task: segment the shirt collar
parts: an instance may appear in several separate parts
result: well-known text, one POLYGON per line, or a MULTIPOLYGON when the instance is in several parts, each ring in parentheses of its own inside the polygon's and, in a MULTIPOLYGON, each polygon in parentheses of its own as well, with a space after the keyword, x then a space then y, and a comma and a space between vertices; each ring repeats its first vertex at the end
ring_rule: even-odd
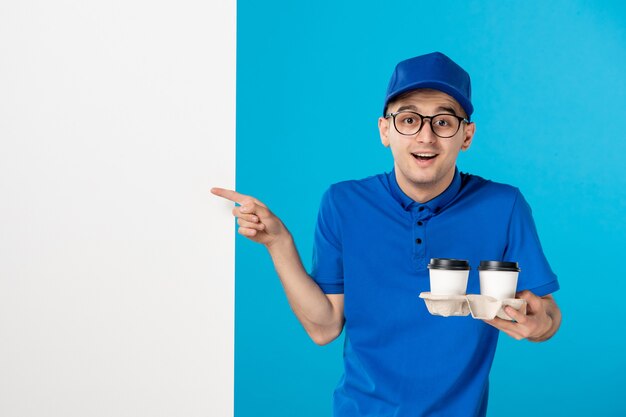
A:
POLYGON ((388 175, 388 179, 393 197, 400 203, 404 210, 408 211, 415 207, 425 206, 435 213, 447 205, 459 193, 461 186, 461 174, 456 166, 453 179, 451 183, 442 193, 425 203, 419 203, 413 200, 403 192, 396 180, 395 166, 388 175))

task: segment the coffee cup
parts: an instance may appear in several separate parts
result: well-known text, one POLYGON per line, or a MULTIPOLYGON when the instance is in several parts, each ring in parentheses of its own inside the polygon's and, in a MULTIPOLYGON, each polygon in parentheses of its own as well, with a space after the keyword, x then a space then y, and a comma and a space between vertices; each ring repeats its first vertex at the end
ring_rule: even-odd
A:
POLYGON ((442 295, 465 295, 466 291, 470 267, 468 260, 462 260, 446 258, 432 258, 428 266, 429 270, 431 294, 442 295))
POLYGON ((518 276, 520 270, 517 262, 491 261, 481 261, 478 268, 479 272, 480 291, 481 295, 485 295, 490 296, 499 300, 515 298, 518 276))

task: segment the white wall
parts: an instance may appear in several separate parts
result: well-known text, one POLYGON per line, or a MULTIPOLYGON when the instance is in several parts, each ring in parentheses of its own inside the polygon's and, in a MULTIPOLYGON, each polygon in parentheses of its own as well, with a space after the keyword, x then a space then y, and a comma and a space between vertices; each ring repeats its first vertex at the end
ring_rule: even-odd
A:
POLYGON ((107 0, 15 1, 0 1, 0 416, 92 416, 231 416, 233 399, 234 226, 228 202, 221 202, 207 192, 211 186, 235 187, 235 0, 192 1, 107 0))

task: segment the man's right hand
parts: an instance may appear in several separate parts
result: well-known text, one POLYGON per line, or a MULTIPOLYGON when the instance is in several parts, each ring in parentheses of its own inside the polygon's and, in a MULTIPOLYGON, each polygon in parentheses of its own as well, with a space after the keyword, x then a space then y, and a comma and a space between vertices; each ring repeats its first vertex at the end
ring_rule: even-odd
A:
POLYGON ((269 210, 267 206, 254 197, 241 194, 235 191, 221 188, 212 188, 211 193, 241 205, 233 208, 232 213, 236 217, 239 226, 238 233, 254 241, 265 245, 268 249, 277 242, 291 237, 289 232, 280 219, 269 210))
POLYGON ((238 219, 239 228, 237 232, 253 241, 264 244, 269 252, 290 304, 294 312, 314 342, 321 345, 329 343, 340 335, 344 324, 344 294, 324 294, 319 286, 307 273, 303 266, 291 235, 280 219, 271 212, 265 205, 255 198, 222 188, 212 188, 211 192, 216 195, 240 204, 231 211, 238 219))

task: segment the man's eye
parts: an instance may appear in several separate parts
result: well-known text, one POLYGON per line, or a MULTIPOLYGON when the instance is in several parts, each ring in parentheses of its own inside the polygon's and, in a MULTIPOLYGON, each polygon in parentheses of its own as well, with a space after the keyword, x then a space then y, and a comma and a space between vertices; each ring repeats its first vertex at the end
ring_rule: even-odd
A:
POLYGON ((446 120, 443 119, 439 119, 435 121, 436 126, 445 127, 449 125, 449 122, 446 120))
POLYGON ((401 121, 405 124, 413 124, 415 122, 414 118, 408 117, 406 118, 405 118, 401 121))

